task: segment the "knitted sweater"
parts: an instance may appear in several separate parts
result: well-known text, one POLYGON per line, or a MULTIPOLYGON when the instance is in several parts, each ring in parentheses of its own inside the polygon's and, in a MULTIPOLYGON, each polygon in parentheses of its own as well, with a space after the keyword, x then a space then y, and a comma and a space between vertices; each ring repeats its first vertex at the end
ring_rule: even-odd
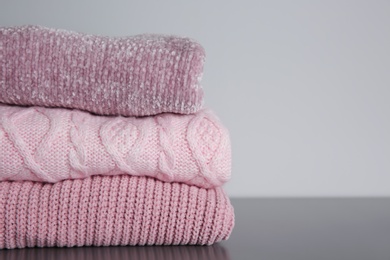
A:
POLYGON ((228 198, 221 188, 209 189, 204 189, 184 184, 162 182, 152 178, 122 175, 118 176, 95 176, 80 180, 66 180, 54 184, 26 181, 22 182, 0 181, 0 248, 49 247, 55 246, 62 247, 82 246, 135 245, 168 245, 191 244, 206 245, 228 238, 234 225, 234 216, 233 209, 228 198))
POLYGON ((56 182, 67 179, 85 178, 91 175, 111 175, 128 174, 136 176, 150 176, 168 182, 181 182, 205 188, 220 186, 230 178, 231 165, 230 142, 228 132, 211 111, 205 110, 189 115, 166 114, 150 117, 135 118, 94 116, 89 113, 75 110, 34 107, 28 108, 0 105, 0 180, 26 180, 50 182, 56 182))
POLYGON ((228 132, 215 115, 209 110, 202 110, 203 94, 200 84, 205 56, 203 48, 192 39, 159 35, 141 35, 130 37, 104 37, 34 26, 0 28, 0 248, 97 246, 124 245, 208 245, 229 238, 234 225, 234 211, 221 186, 231 178, 231 146, 228 132))
POLYGON ((0 102, 9 104, 72 108, 89 111, 97 114, 108 115, 140 116, 153 115, 164 112, 171 112, 187 114, 196 112, 203 106, 203 93, 200 83, 202 76, 205 56, 204 49, 196 42, 188 38, 162 35, 139 35, 131 37, 107 37, 84 34, 70 31, 53 29, 37 26, 22 26, 20 27, 0 27, 0 102))

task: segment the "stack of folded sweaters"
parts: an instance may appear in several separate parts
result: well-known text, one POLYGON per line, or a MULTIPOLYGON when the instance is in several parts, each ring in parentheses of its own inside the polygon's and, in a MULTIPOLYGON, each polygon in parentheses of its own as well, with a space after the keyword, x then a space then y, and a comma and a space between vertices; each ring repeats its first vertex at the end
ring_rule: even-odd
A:
POLYGON ((144 35, 129 37, 104 37, 34 26, 0 28, 0 248, 130 245, 147 245, 210 244, 228 238, 234 225, 234 214, 229 199, 221 187, 231 176, 231 156, 229 134, 210 110, 203 109, 203 93, 200 84, 205 56, 203 48, 192 39, 162 35, 144 35))

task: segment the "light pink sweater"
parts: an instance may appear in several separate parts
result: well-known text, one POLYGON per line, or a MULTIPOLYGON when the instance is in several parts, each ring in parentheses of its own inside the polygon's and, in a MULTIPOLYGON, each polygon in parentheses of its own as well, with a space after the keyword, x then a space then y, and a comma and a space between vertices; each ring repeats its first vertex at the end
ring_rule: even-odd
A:
POLYGON ((0 105, 0 181, 9 180, 27 180, 49 182, 57 182, 62 180, 83 178, 93 175, 112 175, 127 174, 135 176, 151 176, 166 182, 179 182, 206 188, 221 186, 230 178, 231 168, 231 156, 229 135, 227 131, 211 111, 205 110, 190 115, 162 114, 157 116, 137 118, 133 117, 114 117, 94 116, 89 113, 75 110, 34 107, 28 108, 0 105))
POLYGON ((204 189, 184 184, 162 182, 149 177, 137 177, 125 175, 117 176, 95 176, 80 180, 67 180, 53 184, 27 181, 21 182, 14 182, 6 181, 0 182, 0 248, 48 247, 97 246, 122 245, 166 245, 193 244, 202 245, 211 244, 228 238, 234 225, 234 216, 233 209, 228 198, 222 188, 204 189))
POLYGON ((201 45, 189 38, 164 35, 140 35, 129 37, 109 37, 90 35, 65 30, 53 29, 37 26, 23 26, 19 27, 0 27, 0 102, 8 104, 74 108, 104 115, 144 116, 167 112, 187 114, 197 112, 203 105, 203 93, 200 83, 202 77, 205 52, 201 45))

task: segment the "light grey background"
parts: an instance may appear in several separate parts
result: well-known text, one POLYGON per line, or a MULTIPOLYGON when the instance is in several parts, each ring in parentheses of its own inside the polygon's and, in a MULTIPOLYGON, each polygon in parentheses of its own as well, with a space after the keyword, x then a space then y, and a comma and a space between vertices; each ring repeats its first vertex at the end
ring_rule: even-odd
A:
POLYGON ((203 83, 206 94, 206 105, 214 110, 230 130, 233 146, 233 179, 225 186, 229 195, 237 197, 252 196, 390 196, 390 1, 348 1, 344 0, 322 1, 262 1, 256 0, 222 1, 201 0, 193 1, 168 0, 162 1, 123 1, 71 0, 63 1, 41 0, 0 0, 0 26, 35 24, 109 36, 121 36, 145 33, 163 33, 189 36, 196 39, 205 47, 207 54, 203 83))

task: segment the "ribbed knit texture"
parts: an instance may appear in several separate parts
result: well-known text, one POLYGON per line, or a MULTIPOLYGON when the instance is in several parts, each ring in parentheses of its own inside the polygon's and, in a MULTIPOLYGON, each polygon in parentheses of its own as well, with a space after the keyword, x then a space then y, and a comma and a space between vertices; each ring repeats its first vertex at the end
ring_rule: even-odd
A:
POLYGON ((64 30, 52 29, 36 26, 0 27, 0 102, 10 104, 73 108, 84 110, 103 115, 114 115, 137 116, 153 115, 164 112, 170 112, 186 114, 197 112, 203 105, 203 93, 200 83, 202 77, 205 54, 204 49, 195 41, 187 38, 163 35, 139 35, 131 37, 107 37, 90 35, 64 30))
POLYGON ((183 115, 165 113, 157 116, 137 118, 133 117, 115 117, 95 116, 90 113, 67 109, 35 107, 26 108, 13 106, 0 105, 0 180, 27 180, 49 182, 55 182, 67 179, 73 179, 84 178, 94 174, 105 175, 113 175, 126 174, 137 176, 150 176, 168 182, 179 182, 206 188, 220 186, 230 178, 231 168, 231 159, 230 142, 228 132, 211 111, 203 110, 195 114, 183 115))
POLYGON ((14 182, 6 181, 0 182, 0 248, 49 247, 98 246, 121 245, 202 245, 211 244, 228 238, 234 225, 234 212, 229 200, 222 188, 204 189, 184 184, 162 182, 153 178, 121 175, 119 176, 95 176, 80 180, 67 180, 53 184, 27 181, 21 182, 14 182))

